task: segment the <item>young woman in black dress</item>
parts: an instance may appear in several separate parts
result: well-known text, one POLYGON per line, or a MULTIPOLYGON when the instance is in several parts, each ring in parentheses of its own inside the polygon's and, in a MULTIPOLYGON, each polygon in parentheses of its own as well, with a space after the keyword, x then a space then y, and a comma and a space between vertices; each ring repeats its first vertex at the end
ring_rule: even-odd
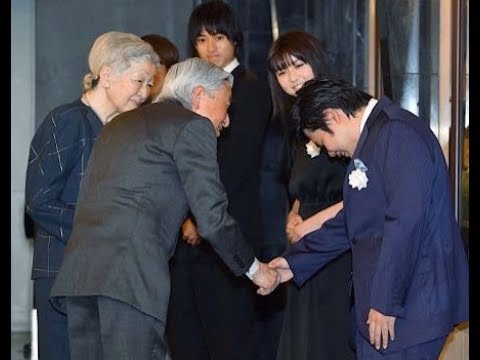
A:
MULTIPOLYGON (((290 123, 290 105, 295 97, 296 91, 308 80, 328 73, 325 54, 321 42, 311 34, 303 31, 291 31, 281 35, 271 46, 267 61, 269 81, 273 102, 273 115, 279 121, 283 122, 289 145, 290 167, 289 192, 292 204, 287 221, 286 230, 288 241, 294 243, 307 233, 319 228, 324 222, 333 217, 342 207, 342 190, 346 167, 347 159, 332 158, 312 143, 295 139, 290 123)), ((348 252, 328 265, 300 288, 293 283, 288 284, 286 306, 282 330, 276 360, 303 360, 336 359, 347 360, 356 358, 349 344, 351 300, 350 296, 351 252, 348 252)))

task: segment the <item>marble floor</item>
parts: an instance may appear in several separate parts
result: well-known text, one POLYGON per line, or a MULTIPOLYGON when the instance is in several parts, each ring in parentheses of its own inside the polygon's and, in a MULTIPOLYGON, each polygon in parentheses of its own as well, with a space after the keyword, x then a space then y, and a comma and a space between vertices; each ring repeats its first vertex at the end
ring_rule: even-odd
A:
POLYGON ((30 332, 11 332, 11 360, 19 360, 30 359, 30 344, 31 336, 30 332))

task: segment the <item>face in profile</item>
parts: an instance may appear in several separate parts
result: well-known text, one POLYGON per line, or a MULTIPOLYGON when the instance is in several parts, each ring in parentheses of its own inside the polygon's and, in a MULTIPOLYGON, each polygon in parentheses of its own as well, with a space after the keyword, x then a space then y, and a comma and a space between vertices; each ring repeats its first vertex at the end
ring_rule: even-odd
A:
POLYGON ((154 83, 154 78, 156 70, 156 66, 147 60, 142 60, 133 62, 129 68, 121 73, 111 72, 108 81, 108 87, 106 91, 108 98, 117 112, 120 113, 134 109, 141 105, 149 96, 150 90, 154 83))
POLYGON ((296 92, 303 86, 305 82, 314 78, 315 76, 312 67, 307 63, 299 59, 292 55, 287 55, 289 59, 288 59, 287 63, 289 64, 286 68, 277 71, 275 74, 278 83, 284 92, 292 96, 296 96, 296 92))
POLYGON ((196 113, 209 119, 215 127, 216 135, 219 136, 222 129, 228 125, 229 120, 227 112, 231 99, 231 87, 226 83, 220 89, 213 93, 209 93, 203 88, 199 89, 198 97, 194 102, 193 109, 196 113))
POLYGON ((196 50, 200 58, 213 64, 221 68, 223 68, 231 62, 235 57, 235 44, 227 38, 227 36, 221 33, 217 33, 213 35, 207 32, 204 26, 199 36, 197 37, 195 45, 196 50))

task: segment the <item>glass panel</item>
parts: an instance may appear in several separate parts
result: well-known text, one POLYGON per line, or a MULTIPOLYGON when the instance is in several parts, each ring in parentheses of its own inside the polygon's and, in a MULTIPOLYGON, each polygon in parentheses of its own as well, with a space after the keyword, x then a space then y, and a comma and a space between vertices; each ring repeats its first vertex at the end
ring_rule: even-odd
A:
POLYGON ((281 34, 292 29, 302 29, 313 34, 321 40, 325 46, 331 64, 334 64, 333 71, 339 76, 365 89, 367 88, 367 34, 367 2, 363 1, 341 0, 333 2, 329 1, 307 0, 300 2, 295 2, 288 0, 275 0, 279 32, 281 34))
POLYGON ((438 127, 438 100, 439 72, 438 59, 439 13, 439 2, 434 0, 428 1, 404 0, 377 0, 377 9, 382 56, 381 60, 385 94, 429 123, 432 128, 438 127))
POLYGON ((322 1, 314 0, 295 1, 287 0, 231 0, 227 1, 239 16, 244 35, 243 62, 260 76, 266 76, 266 57, 273 38, 271 10, 274 8, 276 16, 275 30, 277 26, 279 34, 295 29, 302 29, 315 35, 324 43, 331 63, 335 65, 334 71, 338 75, 367 90, 367 38, 367 26, 368 2, 355 0, 322 1))

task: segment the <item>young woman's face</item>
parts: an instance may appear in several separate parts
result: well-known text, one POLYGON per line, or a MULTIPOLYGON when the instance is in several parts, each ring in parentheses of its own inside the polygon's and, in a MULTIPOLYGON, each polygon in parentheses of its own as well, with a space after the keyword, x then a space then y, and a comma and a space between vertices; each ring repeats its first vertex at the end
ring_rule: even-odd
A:
POLYGON ((219 33, 212 35, 202 28, 201 34, 197 37, 195 47, 200 58, 213 64, 221 68, 223 68, 231 62, 235 57, 235 45, 232 41, 228 39, 226 35, 219 33))
POLYGON ((306 63, 292 55, 289 55, 291 63, 286 69, 280 70, 275 73, 276 78, 280 86, 285 93, 292 96, 296 96, 296 92, 302 87, 305 82, 314 78, 315 76, 312 67, 307 63, 306 63))

